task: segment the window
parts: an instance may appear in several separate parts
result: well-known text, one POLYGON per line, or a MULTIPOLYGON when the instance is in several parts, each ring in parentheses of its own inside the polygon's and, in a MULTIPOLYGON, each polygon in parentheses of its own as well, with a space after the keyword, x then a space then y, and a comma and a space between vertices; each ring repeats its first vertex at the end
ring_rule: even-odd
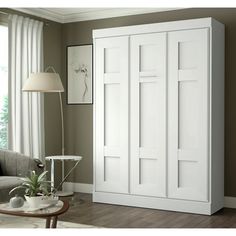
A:
POLYGON ((4 26, 0 25, 0 149, 7 149, 8 147, 8 28, 4 26))

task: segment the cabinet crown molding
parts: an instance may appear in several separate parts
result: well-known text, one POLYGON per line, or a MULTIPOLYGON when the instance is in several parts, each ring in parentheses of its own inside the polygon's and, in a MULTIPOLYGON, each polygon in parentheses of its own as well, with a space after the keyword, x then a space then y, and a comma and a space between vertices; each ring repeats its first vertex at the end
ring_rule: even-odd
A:
POLYGON ((118 27, 101 29, 97 29, 93 30, 93 39, 98 38, 111 37, 124 35, 139 34, 151 33, 160 32, 164 32, 181 30, 194 29, 208 27, 212 27, 216 26, 217 27, 224 28, 224 25, 218 21, 211 17, 206 17, 208 18, 203 18, 184 20, 174 21, 155 23, 149 24, 145 24, 129 26, 118 27))

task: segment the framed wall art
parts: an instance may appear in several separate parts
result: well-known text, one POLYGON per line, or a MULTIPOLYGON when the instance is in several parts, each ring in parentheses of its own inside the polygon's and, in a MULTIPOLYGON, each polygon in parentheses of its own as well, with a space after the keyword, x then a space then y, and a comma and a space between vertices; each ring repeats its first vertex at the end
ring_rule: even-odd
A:
POLYGON ((88 44, 84 45, 77 45, 67 46, 67 104, 71 105, 74 104, 93 104, 93 76, 92 67, 93 69, 92 54, 93 48, 92 44, 88 44))

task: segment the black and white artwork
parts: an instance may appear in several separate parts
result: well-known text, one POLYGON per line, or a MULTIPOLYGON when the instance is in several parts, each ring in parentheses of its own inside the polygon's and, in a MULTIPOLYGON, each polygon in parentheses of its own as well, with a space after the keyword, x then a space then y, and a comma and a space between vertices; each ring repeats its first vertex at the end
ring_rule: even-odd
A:
POLYGON ((67 49, 67 104, 92 104, 92 67, 92 44, 88 45, 68 46, 67 49))

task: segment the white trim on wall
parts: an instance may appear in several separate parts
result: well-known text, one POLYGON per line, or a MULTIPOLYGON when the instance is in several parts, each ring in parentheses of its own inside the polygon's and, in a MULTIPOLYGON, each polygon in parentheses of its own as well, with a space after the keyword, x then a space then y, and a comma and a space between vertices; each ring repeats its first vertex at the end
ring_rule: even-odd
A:
POLYGON ((92 184, 78 183, 69 182, 65 182, 63 185, 63 191, 70 191, 75 192, 86 193, 90 193, 90 195, 93 191, 93 186, 92 184))
POLYGON ((88 8, 88 10, 84 9, 82 12, 78 7, 78 12, 74 11, 73 13, 69 13, 66 11, 63 13, 62 9, 58 10, 54 8, 12 8, 15 10, 36 16, 40 17, 57 22, 62 23, 67 23, 83 21, 101 19, 116 17, 132 15, 143 14, 169 11, 182 9, 180 8, 96 8, 92 9, 92 10, 88 8))
MULTIPOLYGON (((65 181, 63 188, 64 191, 70 191, 83 193, 87 193, 92 194, 93 192, 93 184, 78 183, 66 182, 65 181)), ((229 208, 236 208, 236 197, 232 197, 226 196, 224 198, 224 207, 229 208)))
POLYGON ((236 208, 236 197, 232 197, 226 196, 224 198, 224 207, 229 208, 236 208))

